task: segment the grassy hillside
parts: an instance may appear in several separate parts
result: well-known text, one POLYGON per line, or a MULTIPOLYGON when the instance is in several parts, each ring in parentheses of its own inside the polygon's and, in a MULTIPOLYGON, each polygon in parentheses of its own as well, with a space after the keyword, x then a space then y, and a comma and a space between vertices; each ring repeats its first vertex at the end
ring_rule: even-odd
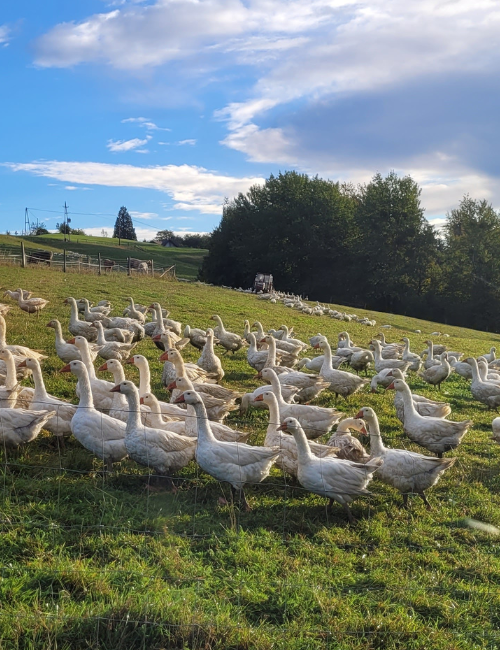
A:
MULTIPOLYGON (((1 465, 2 506, 0 524, 1 591, 0 636, 5 648, 131 650, 147 648, 329 650, 499 648, 500 564, 498 537, 464 525, 465 517, 500 526, 500 447, 491 442, 491 420, 497 415, 472 399, 466 380, 453 375, 437 398, 451 402, 453 420, 474 419, 474 427, 456 453, 457 463, 428 495, 434 509, 429 512, 416 497, 407 512, 401 508, 401 495, 374 479, 370 486, 372 496, 354 501, 353 511, 359 523, 349 528, 340 506, 327 513, 325 500, 307 493, 276 470, 259 486, 247 489, 253 510, 248 513, 219 503, 219 496, 229 497, 228 487, 212 480, 193 463, 181 472, 182 481, 175 495, 145 482, 146 470, 127 460, 117 465, 113 477, 100 475, 101 464, 70 438, 64 451, 58 452, 50 435, 43 435, 1 465)), ((15 308, 7 315, 9 341, 45 350, 49 357, 43 364, 47 387, 50 393, 74 400, 74 377, 57 373, 62 364, 55 355, 52 330, 44 326, 52 316, 61 319, 65 334, 70 311, 62 302, 69 295, 111 300, 120 314, 128 294, 143 304, 157 299, 171 311, 172 317, 197 327, 209 327, 211 314, 219 313, 230 330, 242 332, 244 319, 261 320, 265 328, 292 325, 302 340, 320 331, 332 340, 347 327, 354 341, 364 345, 378 329, 305 315, 236 292, 200 285, 155 281, 139 277, 63 274, 46 270, 0 267, 2 287, 24 286, 52 301, 38 320, 15 308)), ((499 336, 407 318, 357 310, 393 327, 386 335, 390 341, 408 333, 415 351, 424 349, 424 340, 436 329, 450 334, 448 348, 478 355, 499 342, 499 336)), ((372 406, 378 414, 386 444, 422 451, 409 442, 395 416, 390 391, 371 394, 365 391, 337 404, 349 416, 363 406, 372 406)), ((249 391, 259 384, 242 351, 224 358, 225 385, 249 391)), ((228 421, 252 432, 251 443, 262 444, 267 422, 266 412, 252 412, 243 419, 234 413, 228 421)), ((155 394, 164 399, 158 351, 148 339, 136 348, 150 360, 155 394)), ((409 385, 423 395, 433 396, 437 393, 413 375, 409 385)), ((333 395, 321 395, 318 404, 334 405, 333 395)), ((184 357, 191 362, 200 355, 189 346, 184 357)), ((126 365, 128 378, 138 379, 134 368, 126 365)))
POLYGON ((60 254, 64 249, 84 255, 96 256, 100 253, 102 257, 125 260, 129 256, 147 260, 152 259, 157 266, 166 267, 176 264, 176 274, 180 277, 191 279, 196 278, 203 259, 206 254, 206 250, 185 248, 164 248, 156 244, 122 240, 118 246, 118 240, 109 238, 71 235, 71 241, 64 242, 63 235, 50 234, 34 237, 19 237, 0 235, 0 247, 20 247, 21 241, 25 243, 26 249, 39 249, 50 250, 60 254))

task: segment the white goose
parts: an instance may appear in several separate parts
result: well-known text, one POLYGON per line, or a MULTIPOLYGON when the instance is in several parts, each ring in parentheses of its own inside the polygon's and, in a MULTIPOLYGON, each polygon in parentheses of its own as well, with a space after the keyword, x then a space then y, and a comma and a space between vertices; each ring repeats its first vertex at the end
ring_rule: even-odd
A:
POLYGON ((244 491, 244 485, 259 483, 267 477, 280 452, 278 448, 254 447, 241 443, 218 441, 211 430, 205 407, 199 395, 194 391, 188 390, 177 398, 177 403, 185 403, 193 406, 196 414, 198 431, 198 443, 196 449, 195 456, 198 463, 203 470, 218 480, 230 483, 234 498, 237 491, 239 491, 244 508, 250 510, 244 491))
MULTIPOLYGON (((176 355, 172 355, 171 361, 166 353, 170 350, 177 350, 173 344, 165 348, 165 352, 158 359, 164 363, 162 377, 162 382, 164 386, 168 386, 179 375, 186 374, 191 381, 201 382, 216 381, 209 377, 208 372, 196 364, 184 361, 180 352, 176 355)), ((164 344, 167 345, 168 333, 164 335, 164 344)))
POLYGON ((378 473, 379 479, 397 489, 402 494, 404 507, 408 506, 408 493, 416 493, 421 497, 428 509, 432 509, 424 492, 437 483, 442 473, 455 464, 456 458, 436 458, 401 449, 391 449, 385 447, 382 440, 377 416, 372 408, 364 407, 358 413, 356 417, 364 419, 368 426, 370 441, 370 447, 371 457, 383 458, 383 464, 378 473))
POLYGON ((472 395, 475 399, 487 405, 489 408, 496 409, 500 406, 500 387, 497 385, 490 382, 486 382, 481 379, 478 366, 476 359, 470 357, 465 360, 471 367, 472 371, 472 379, 470 387, 472 395))
POLYGON ((492 422, 492 438, 495 442, 500 443, 500 417, 496 417, 492 422))
POLYGON ((135 385, 129 381, 124 381, 114 387, 111 392, 120 392, 125 395, 128 403, 128 418, 126 427, 125 446, 130 458, 139 464, 150 468, 162 476, 167 476, 171 480, 169 475, 176 472, 186 466, 194 457, 196 445, 196 439, 180 435, 169 430, 146 427, 141 422, 140 413, 139 393, 135 385))
MULTIPOLYGON (((448 416, 451 412, 451 407, 448 403, 432 400, 420 395, 412 393, 412 398, 413 404, 416 410, 420 415, 425 417, 444 418, 448 416)), ((394 400, 394 405, 396 410, 396 414, 399 420, 404 424, 404 405, 402 393, 395 391, 394 400)), ((405 378, 403 374, 400 370, 394 369, 388 375, 392 383, 391 377, 397 379, 404 380, 405 378)))
MULTIPOLYGON (((185 376, 176 378, 167 388, 172 391, 177 390, 181 392, 190 391, 197 392, 205 405, 209 419, 220 423, 230 412, 239 408, 235 403, 233 399, 222 399, 205 392, 200 392, 195 389, 200 388, 201 384, 197 384, 195 388, 192 382, 185 376)), ((177 393, 172 403, 176 404, 179 393, 177 393)))
POLYGON ((448 361, 447 353, 445 352, 441 354, 441 360, 438 365, 432 366, 424 371, 417 374, 428 383, 435 386, 437 385, 439 390, 441 390, 441 383, 447 379, 451 372, 451 367, 448 361))
MULTIPOLYGON (((284 434, 277 429, 280 424, 279 407, 275 394, 271 391, 265 391, 256 398, 259 401, 265 403, 269 411, 269 421, 264 442, 264 446, 274 448, 278 447, 281 453, 275 465, 294 478, 297 476, 298 462, 297 444, 292 436, 284 434)), ((318 443, 308 440, 308 444, 313 454, 318 457, 335 456, 336 451, 333 447, 318 443)))
POLYGON ((73 336, 83 336, 90 342, 95 342, 97 338, 97 331, 91 324, 79 319, 79 314, 77 304, 75 298, 69 297, 64 300, 64 304, 70 304, 71 312, 68 328, 73 336))
POLYGON ((31 370, 34 382, 34 393, 31 401, 29 405, 29 410, 38 411, 45 409, 49 409, 54 411, 54 416, 47 421, 45 428, 52 433, 59 439, 60 443, 64 446, 64 436, 69 437, 71 433, 70 423, 76 412, 77 406, 48 394, 45 386, 41 369, 38 361, 34 359, 27 359, 22 363, 31 370))
POLYGON ((49 419, 54 415, 55 411, 51 410, 45 410, 33 411, 25 409, 13 408, 2 408, 0 411, 0 446, 5 449, 16 449, 21 445, 26 444, 34 440, 38 435, 49 419))
POLYGON ((99 321, 94 321, 93 325, 97 330, 97 343, 99 347, 98 351, 98 355, 105 360, 114 359, 121 361, 127 359, 130 355, 131 350, 135 347, 136 343, 122 343, 114 341, 107 341, 104 337, 104 331, 102 323, 99 321))
POLYGON ((370 457, 363 446, 360 441, 351 434, 350 429, 366 434, 365 422, 361 419, 355 418, 347 418, 339 422, 337 429, 327 442, 327 445, 332 447, 337 448, 337 457, 355 462, 365 463, 370 457))
MULTIPOLYGON (((96 378, 95 369, 90 356, 88 343, 87 339, 82 336, 77 336, 67 342, 75 344, 80 352, 82 360, 87 370, 88 376, 92 391, 93 401, 97 409, 108 411, 112 406, 113 399, 110 390, 114 385, 113 383, 96 378)), ((80 383, 78 383, 76 389, 77 396, 80 397, 80 383)))
POLYGON ((313 439, 329 432, 332 426, 337 423, 343 414, 332 408, 327 408, 315 406, 296 404, 289 404, 284 401, 281 389, 281 385, 277 375, 271 368, 266 368, 261 373, 262 377, 271 384, 274 393, 277 399, 280 411, 280 421, 290 416, 298 419, 308 438, 313 439))
POLYGON ((101 320, 105 318, 105 314, 99 311, 95 312, 96 311, 91 311, 90 307, 89 302, 86 298, 82 299, 84 306, 84 318, 86 322, 90 323, 94 323, 101 320))
MULTIPOLYGON (((56 319, 52 319, 46 326, 55 329, 55 347, 58 357, 66 364, 73 360, 82 360, 80 352, 76 346, 67 342, 63 337, 61 323, 56 319)), ((94 361, 97 356, 97 347, 94 343, 89 346, 89 353, 92 361, 94 361)))
POLYGON ((206 331, 199 328, 192 328, 187 324, 184 330, 184 337, 189 339, 190 343, 198 350, 202 350, 206 342, 206 331))
POLYGON ((302 486, 313 493, 330 499, 329 504, 329 510, 335 500, 342 505, 350 523, 356 523, 348 504, 358 496, 369 494, 366 488, 373 476, 382 464, 382 459, 374 458, 363 464, 328 456, 319 458, 313 454, 308 444, 307 438, 298 421, 293 416, 285 419, 279 429, 291 433, 296 441, 298 457, 298 463, 297 478, 302 486))
POLYGON ((36 359, 40 360, 48 358, 46 356, 27 347, 19 345, 13 344, 7 344, 6 339, 6 323, 4 317, 0 314, 0 349, 7 349, 13 354, 22 357, 27 357, 36 359))
POLYGON ((330 389, 334 392, 336 396, 340 395, 345 398, 355 393, 368 383, 368 380, 360 378, 360 377, 351 373, 334 369, 331 362, 332 358, 331 348, 325 337, 316 344, 324 353, 325 359, 319 375, 330 384, 330 389))
POLYGON ((371 340, 371 345, 373 348, 375 360, 374 366, 377 373, 380 373, 382 370, 387 369, 398 368, 405 372, 408 368, 410 364, 409 362, 397 359, 384 359, 382 356, 382 350, 381 343, 376 339, 371 340))
POLYGON ((70 372, 78 378, 78 384, 80 388, 80 400, 76 412, 71 421, 71 430, 76 439, 89 451, 101 459, 106 463, 108 471, 112 471, 112 464, 126 458, 127 454, 124 442, 126 427, 124 423, 101 412, 97 411, 94 407, 90 382, 86 367, 82 361, 72 361, 61 369, 60 372, 70 372))
POLYGON ((402 380, 396 378, 388 389, 394 389, 402 395, 404 407, 404 418, 403 427, 405 432, 412 441, 419 445, 436 454, 441 459, 444 453, 457 448, 465 434, 473 423, 471 419, 461 422, 455 422, 440 418, 421 416, 415 408, 409 386, 402 380))
POLYGON ((408 337, 404 337, 401 339, 404 343, 404 348, 402 356, 402 360, 410 363, 408 370, 419 372, 422 361, 421 357, 417 354, 410 351, 410 341, 408 337))
POLYGON ((279 327, 284 333, 281 339, 282 341, 294 344, 296 346, 301 347, 303 351, 308 348, 309 345, 298 339, 290 337, 290 330, 285 324, 279 327))
POLYGON ((207 342, 203 348, 202 353, 196 363, 201 368, 212 377, 219 381, 224 377, 224 370, 223 370, 220 358, 214 353, 214 332, 210 327, 206 332, 206 336, 207 342))
POLYGON ((21 309, 29 314, 35 313, 39 316, 40 311, 45 308, 49 301, 40 297, 35 297, 24 299, 20 296, 24 293, 22 289, 17 289, 17 292, 19 292, 18 305, 21 309))
POLYGON ((227 352, 235 352, 244 346, 244 340, 239 335, 226 330, 222 321, 221 317, 217 315, 212 315, 211 320, 216 320, 217 325, 214 329, 214 333, 218 340, 220 345, 225 348, 227 352))
POLYGON ((18 383, 16 367, 13 355, 8 349, 0 349, 0 360, 5 364, 6 372, 4 385, 0 387, 0 408, 24 408, 29 409, 29 404, 33 396, 34 390, 30 388, 24 388, 18 383), (20 395, 23 391, 23 396, 20 395))
POLYGON ((443 353, 436 352, 436 347, 431 340, 425 341, 428 346, 426 358, 424 362, 424 367, 426 370, 432 367, 440 364, 440 359, 436 358, 435 359, 435 355, 443 353))

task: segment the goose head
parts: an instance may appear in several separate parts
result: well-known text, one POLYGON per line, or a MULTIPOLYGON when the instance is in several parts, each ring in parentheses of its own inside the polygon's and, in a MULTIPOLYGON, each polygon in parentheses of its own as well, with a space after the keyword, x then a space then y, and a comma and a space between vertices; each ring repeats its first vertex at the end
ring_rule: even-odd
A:
POLYGON ((285 419, 281 425, 277 427, 277 430, 287 432, 293 435, 298 433, 299 429, 301 430, 301 427, 298 421, 294 417, 290 417, 285 419))
POLYGON ((173 362, 176 360, 182 359, 182 358, 180 354, 176 349, 170 348, 164 352, 160 357, 160 361, 168 361, 173 362))
MULTIPOLYGON (((362 419, 369 425, 377 421, 377 417, 375 412, 372 408, 368 407, 363 407, 358 412, 355 417, 362 419)), ((368 435, 363 432, 359 432, 365 435, 368 435)))
POLYGON ((174 400, 174 403, 184 403, 192 405, 202 403, 202 400, 198 394, 193 390, 186 390, 174 400))
POLYGON ((126 395, 138 394, 138 390, 134 383, 130 381, 126 380, 116 385, 109 392, 118 392, 122 393, 126 395))
POLYGON ((70 372, 76 376, 79 377, 87 373, 86 367, 83 362, 78 360, 75 360, 61 368, 59 372, 63 373, 70 372))

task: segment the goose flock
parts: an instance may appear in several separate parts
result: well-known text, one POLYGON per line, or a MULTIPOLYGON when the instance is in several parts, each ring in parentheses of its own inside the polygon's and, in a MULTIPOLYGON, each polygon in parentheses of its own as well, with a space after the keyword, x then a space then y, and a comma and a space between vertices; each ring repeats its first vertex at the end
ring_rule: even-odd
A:
MULTIPOLYGON (((471 420, 453 421, 449 403, 412 393, 409 383, 413 372, 438 390, 454 371, 470 381, 471 396, 491 410, 500 407, 500 361, 495 358, 495 348, 476 359, 434 344, 430 339, 421 355, 411 351, 409 337, 390 343, 381 331, 366 347, 355 345, 347 331, 340 332, 333 352, 331 341, 319 333, 305 342, 285 325, 266 331, 260 322, 244 321, 242 335, 228 330, 219 315, 210 316, 216 327, 196 328, 172 319, 158 302, 140 306, 131 296, 122 316, 112 316, 112 305, 104 300, 93 306, 89 300, 66 297, 70 312, 67 327, 72 336, 65 340, 61 323, 55 318, 46 324, 55 331, 54 348, 62 364, 59 372, 73 374, 77 380, 75 389, 78 405, 47 393, 42 368, 44 352, 7 343, 7 309, 0 314, 0 438, 5 454, 34 440, 43 429, 51 433, 62 448, 70 435, 104 463, 110 473, 114 464, 128 457, 163 478, 168 486, 175 490, 174 474, 193 461, 216 480, 227 482, 245 510, 251 508, 243 488, 264 481, 274 464, 306 489, 341 505, 350 522, 355 522, 349 504, 366 493, 372 479, 383 481, 401 493, 405 507, 410 493, 419 495, 429 509, 426 493, 454 463, 456 458, 443 456, 458 447, 473 424, 471 420), (377 392, 379 386, 394 392, 394 408, 407 437, 428 453, 385 447, 376 411, 366 406, 345 419, 342 411, 309 403, 326 391, 342 399, 365 389, 377 392), (246 395, 220 383, 224 376, 224 363, 216 352, 246 355, 250 370, 264 384, 246 395), (232 428, 225 420, 232 411, 265 408, 270 416, 263 446, 247 445, 249 432, 232 428), (161 382, 170 395, 166 401, 152 391, 148 358, 135 352, 138 342, 150 338, 164 363, 161 382), (182 351, 189 344, 201 354, 195 364, 184 361, 182 351), (137 370, 137 382, 126 379, 123 363, 137 370), (369 451, 353 432, 370 440, 369 451), (35 388, 19 383, 30 375, 35 388), (303 357, 311 350, 320 352, 318 356, 303 357), (375 373, 370 380, 366 375, 372 367, 375 373)), ((23 308, 32 299, 29 293, 20 289, 5 292, 23 308)), ((493 439, 500 443, 500 417, 492 421, 493 439)))

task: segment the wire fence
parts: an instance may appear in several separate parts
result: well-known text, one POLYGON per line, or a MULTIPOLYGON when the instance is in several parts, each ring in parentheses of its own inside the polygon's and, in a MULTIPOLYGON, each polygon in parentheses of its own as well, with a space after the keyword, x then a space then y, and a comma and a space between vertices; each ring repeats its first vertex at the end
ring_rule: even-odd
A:
MULTIPOLYGON (((311 494, 286 473, 274 469, 266 480, 246 487, 254 512, 247 513, 225 484, 210 479, 194 461, 175 473, 154 471, 154 460, 141 466, 126 457, 110 471, 84 446, 86 442, 43 434, 14 452, 3 437, 1 533, 4 541, 0 575, 5 601, 0 610, 0 640, 7 647, 130 649, 137 648, 324 648, 384 648, 423 647, 422 638, 428 638, 426 647, 497 648, 500 642, 498 619, 498 544, 494 537, 481 540, 480 574, 460 569, 461 540, 441 531, 438 539, 415 530, 411 515, 390 534, 401 538, 396 543, 375 528, 367 536, 357 532, 325 538, 324 529, 346 527, 345 516, 337 502, 332 510, 307 500, 311 494), (396 583, 389 581, 391 562, 384 562, 385 572, 374 571, 369 557, 380 557, 396 547, 410 559, 401 568, 404 579, 396 583), (246 557, 264 551, 279 552, 272 574, 265 577, 265 556, 246 557), (316 550, 327 545, 332 562, 314 567, 316 550), (461 615, 478 610, 477 621, 462 628, 461 615), (293 561, 306 552, 312 559, 298 571, 293 561), (457 568, 451 580, 442 566, 448 561, 457 568), (398 611, 414 619, 414 627, 398 619, 398 611), (346 608, 354 612, 349 622, 340 614, 346 608), (161 483, 166 479, 175 481, 174 490, 161 483), (301 619, 302 606, 309 612, 310 620, 301 619), (21 585, 26 594, 20 599, 15 586, 21 585), (9 592, 17 605, 15 610, 9 607, 9 592), (248 544, 249 535, 261 549, 248 544), (352 570, 341 570, 344 561, 352 570), (430 562, 436 569, 423 568, 430 562)), ((454 485, 438 497, 449 510, 449 519, 460 530, 462 492, 470 481, 493 491, 499 486, 494 442, 462 442, 464 455, 482 458, 474 469, 460 457, 454 467, 454 485)), ((386 498, 395 499, 377 485, 372 496, 363 496, 356 502, 355 513, 367 527, 386 498)), ((226 424, 250 434, 250 443, 260 443, 266 427, 279 425, 263 418, 233 416, 226 424)), ((103 423, 99 434, 103 442, 100 456, 106 458, 107 430, 103 423)), ((410 490, 411 512, 420 496, 410 490)), ((404 448, 398 435, 385 441, 404 448)), ((148 429, 143 428, 144 444, 148 443, 148 429)))
POLYGON ((120 273, 125 273, 130 276, 137 275, 163 278, 169 280, 177 280, 175 265, 165 266, 156 263, 152 260, 142 259, 133 257, 119 258, 104 258, 100 256, 86 255, 67 250, 60 253, 38 249, 29 249, 23 246, 19 247, 0 246, 0 264, 5 264, 24 267, 38 265, 46 266, 59 271, 95 274, 120 273))

